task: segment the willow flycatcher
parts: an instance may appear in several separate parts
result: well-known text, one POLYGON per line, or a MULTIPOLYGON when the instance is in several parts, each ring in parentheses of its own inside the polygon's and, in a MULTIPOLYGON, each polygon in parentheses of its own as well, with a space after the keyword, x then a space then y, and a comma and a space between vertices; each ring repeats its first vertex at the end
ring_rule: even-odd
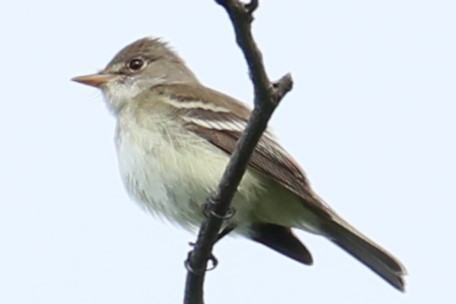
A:
MULTIPOLYGON (((250 109, 236 99, 204 86, 198 80, 180 57, 159 39, 143 38, 129 45, 119 52, 105 68, 96 74, 74 77, 75 81, 101 89, 108 107, 117 120, 116 145, 121 176, 129 194, 154 214, 158 214, 187 228, 199 227, 203 219, 201 206, 216 187, 237 141, 245 127, 250 115, 250 109)), ((269 247, 303 264, 312 265, 312 257, 309 251, 292 233, 291 228, 297 228, 326 237, 363 263, 396 288, 403 292, 405 269, 397 259, 351 226, 316 195, 299 165, 278 142, 271 131, 267 130, 254 151, 247 170, 232 202, 237 214, 225 223, 225 228, 269 247)))

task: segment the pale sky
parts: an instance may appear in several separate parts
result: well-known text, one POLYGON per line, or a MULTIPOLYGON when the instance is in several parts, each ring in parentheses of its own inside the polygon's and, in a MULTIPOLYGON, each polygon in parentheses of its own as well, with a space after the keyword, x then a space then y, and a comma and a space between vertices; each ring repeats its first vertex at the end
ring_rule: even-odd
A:
MULTIPOLYGON (((294 79, 294 90, 284 99, 271 124, 282 143, 304 168, 318 193, 348 221, 400 258, 409 271, 406 294, 399 293, 354 259, 325 239, 302 232, 297 233, 313 254, 315 262, 312 267, 305 267, 258 244, 237 238, 225 238, 214 250, 221 264, 207 276, 206 301, 210 303, 454 303, 455 242, 456 108, 456 1, 349 1, 262 1, 255 16, 254 33, 263 54, 269 74, 273 80, 290 71, 294 79)), ((130 200, 121 183, 113 140, 115 119, 107 112, 99 91, 69 81, 71 77, 94 72, 104 66, 119 49, 137 39, 149 35, 163 37, 178 51, 202 82, 209 86, 251 104, 252 90, 244 60, 234 41, 232 27, 223 9, 211 1, 44 1, 11 1, 2 5, 0 22, 1 54, 4 59, 0 79, 3 94, 0 133, 2 139, 0 181, 0 303, 16 304, 137 303, 182 303, 185 275, 184 260, 194 235, 150 216, 130 200)))

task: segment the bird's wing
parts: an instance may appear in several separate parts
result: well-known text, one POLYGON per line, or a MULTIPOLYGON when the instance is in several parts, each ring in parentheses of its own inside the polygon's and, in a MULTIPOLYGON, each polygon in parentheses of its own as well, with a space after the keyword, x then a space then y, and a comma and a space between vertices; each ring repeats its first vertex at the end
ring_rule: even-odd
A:
MULTIPOLYGON (((154 93, 171 97, 172 104, 179 113, 179 118, 183 120, 188 129, 230 155, 233 153, 237 142, 247 124, 251 111, 239 101, 221 93, 198 84, 173 84, 169 85, 161 85, 153 87, 154 93)), ((330 209, 314 194, 304 173, 296 162, 277 141, 268 129, 263 135, 250 158, 249 167, 271 178, 303 199, 307 207, 326 215, 330 215, 330 209)))

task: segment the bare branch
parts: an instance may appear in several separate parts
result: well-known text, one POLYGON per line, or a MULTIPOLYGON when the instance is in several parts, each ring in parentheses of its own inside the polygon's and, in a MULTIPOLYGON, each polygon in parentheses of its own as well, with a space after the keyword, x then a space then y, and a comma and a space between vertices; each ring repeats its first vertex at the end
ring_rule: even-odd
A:
POLYGON ((258 8, 258 0, 253 0, 246 4, 236 0, 216 0, 227 12, 232 22, 236 36, 236 40, 246 59, 254 87, 254 108, 246 128, 239 140, 216 191, 207 199, 206 205, 210 211, 201 226, 194 248, 189 254, 186 264, 188 268, 184 300, 184 304, 203 304, 203 285, 208 261, 211 257, 212 249, 221 228, 224 219, 229 211, 230 205, 239 184, 247 168, 250 157, 263 133, 274 110, 286 93, 292 89, 292 79, 289 73, 273 84, 269 79, 264 67, 261 53, 254 40, 251 31, 251 24, 253 20, 253 12, 258 8))

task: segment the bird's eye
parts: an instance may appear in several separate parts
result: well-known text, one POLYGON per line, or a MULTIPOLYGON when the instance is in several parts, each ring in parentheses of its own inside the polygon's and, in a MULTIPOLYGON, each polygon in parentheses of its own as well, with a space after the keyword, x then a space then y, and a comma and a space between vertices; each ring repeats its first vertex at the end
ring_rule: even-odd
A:
POLYGON ((133 71, 137 71, 141 69, 145 64, 144 60, 140 58, 135 58, 131 60, 130 60, 128 64, 128 68, 133 71))

